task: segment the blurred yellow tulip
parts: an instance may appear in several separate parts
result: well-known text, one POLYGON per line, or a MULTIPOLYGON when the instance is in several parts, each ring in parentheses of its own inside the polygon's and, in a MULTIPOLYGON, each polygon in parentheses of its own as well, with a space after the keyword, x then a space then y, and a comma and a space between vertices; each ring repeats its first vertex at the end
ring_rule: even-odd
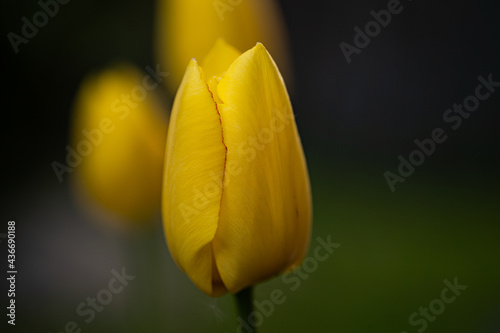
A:
POLYGON ((162 204, 164 229, 171 254, 179 266, 202 291, 209 295, 219 296, 227 292, 235 293, 256 283, 297 267, 305 256, 308 248, 312 218, 312 204, 307 167, 285 84, 273 60, 263 45, 259 44, 243 54, 220 39, 200 65, 194 58, 190 61, 174 102, 170 122, 166 149, 162 204))
POLYGON ((274 0, 159 0, 157 7, 157 20, 156 51, 160 65, 171 73, 168 79, 170 90, 175 93, 183 76, 187 65, 192 58, 201 59, 206 55, 218 38, 223 38, 232 45, 241 50, 247 50, 259 42, 267 46, 273 55, 287 82, 291 79, 291 65, 288 47, 288 38, 284 21, 279 4, 274 0))
POLYGON ((154 75, 145 74, 130 65, 123 65, 89 76, 83 83, 78 94, 74 111, 72 131, 72 142, 68 149, 68 155, 74 168, 77 183, 90 198, 120 218, 136 224, 148 221, 160 210, 161 194, 161 184, 165 143, 168 124, 168 118, 153 95, 155 87, 162 87, 154 75))

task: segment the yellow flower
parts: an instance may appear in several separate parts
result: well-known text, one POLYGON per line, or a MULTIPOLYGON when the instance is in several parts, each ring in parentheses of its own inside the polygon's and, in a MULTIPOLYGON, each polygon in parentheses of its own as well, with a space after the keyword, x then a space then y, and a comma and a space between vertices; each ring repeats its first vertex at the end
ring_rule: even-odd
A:
POLYGON ((76 102, 73 120, 71 150, 76 179, 79 187, 83 187, 85 194, 111 212, 126 220, 134 223, 145 222, 160 210, 162 172, 168 120, 153 95, 155 87, 161 87, 154 76, 143 74, 138 70, 128 65, 123 65, 88 77, 81 86, 76 102))
POLYGON ((309 244, 311 221, 311 195, 306 163, 288 95, 282 78, 273 60, 263 45, 259 44, 243 54, 220 40, 200 64, 194 59, 190 62, 175 99, 171 116, 166 149, 162 204, 165 233, 171 254, 179 266, 203 292, 217 297, 228 291, 234 293, 253 284, 297 267, 305 255, 309 244))
POLYGON ((258 42, 268 46, 284 76, 288 80, 291 76, 287 33, 279 5, 276 0, 159 0, 157 10, 157 19, 156 52, 162 68, 167 70, 172 74, 168 77, 169 87, 175 93, 184 74, 185 69, 191 58, 201 59, 206 55, 218 38, 223 38, 232 45, 241 50, 247 50, 252 47, 258 42))

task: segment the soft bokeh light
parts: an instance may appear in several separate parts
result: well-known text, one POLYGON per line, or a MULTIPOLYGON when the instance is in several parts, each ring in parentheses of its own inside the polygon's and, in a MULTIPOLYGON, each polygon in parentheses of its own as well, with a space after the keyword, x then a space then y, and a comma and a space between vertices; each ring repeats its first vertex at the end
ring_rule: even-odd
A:
POLYGON ((292 78, 288 36, 280 6, 275 0, 246 0, 229 2, 217 0, 159 0, 156 12, 156 51, 158 60, 171 74, 168 80, 170 89, 174 94, 180 83, 187 65, 192 58, 199 60, 203 59, 218 38, 223 38, 229 43, 240 50, 248 50, 258 42, 268 45, 269 50, 277 63, 286 80, 292 78))

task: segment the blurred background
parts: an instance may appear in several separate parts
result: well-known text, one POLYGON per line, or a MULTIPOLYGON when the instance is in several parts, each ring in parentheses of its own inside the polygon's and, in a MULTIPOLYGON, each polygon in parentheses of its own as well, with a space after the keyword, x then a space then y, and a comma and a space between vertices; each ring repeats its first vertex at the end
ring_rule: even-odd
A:
MULTIPOLYGON (((500 3, 496 1, 401 1, 402 11, 347 63, 339 43, 354 44, 355 29, 374 19, 369 11, 387 9, 388 0, 338 2, 281 0, 280 4, 289 38, 294 78, 291 98, 308 163, 313 192, 314 215, 311 257, 319 236, 342 245, 302 279, 298 288, 279 277, 256 286, 256 301, 268 300, 273 289, 280 289, 287 299, 262 320, 259 332, 500 332, 500 249, 499 158, 500 86, 454 131, 443 119, 444 112, 475 93, 479 75, 500 82, 500 3), (413 140, 429 138, 434 128, 442 128, 448 138, 402 183, 397 183, 393 192, 384 177, 386 171, 398 174, 399 154, 406 158, 417 148, 413 140), (433 317, 412 325, 408 317, 441 297, 445 279, 455 280, 468 289, 433 317)), ((213 299, 201 293, 173 263, 164 240, 159 211, 151 228, 121 230, 98 223, 76 204, 70 180, 59 182, 51 165, 53 161, 64 161, 70 136, 71 114, 79 85, 88 73, 125 60, 141 69, 158 64, 154 54, 156 3, 152 1, 72 1, 59 7, 59 12, 15 53, 7 36, 2 41, 2 141, 2 188, 0 233, 6 233, 8 220, 16 220, 17 304, 16 327, 6 327, 8 331, 81 332, 237 332, 232 296, 213 299), (106 288, 115 271, 123 270, 135 277, 88 321, 90 315, 78 315, 77 307, 106 288)), ((20 35, 24 16, 29 18, 41 8, 37 1, 1 1, 1 24, 3 37, 12 32, 20 35)), ((0 237, 2 274, 0 308, 6 309, 6 240, 0 237)), ((172 98, 166 89, 161 94, 167 109, 172 98)))

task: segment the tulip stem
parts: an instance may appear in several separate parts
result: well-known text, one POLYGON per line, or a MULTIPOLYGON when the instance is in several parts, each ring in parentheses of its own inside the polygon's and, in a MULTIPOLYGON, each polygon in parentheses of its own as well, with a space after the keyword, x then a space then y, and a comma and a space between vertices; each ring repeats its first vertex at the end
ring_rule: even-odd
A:
POLYGON ((248 333, 256 333, 256 329, 254 320, 250 316, 253 311, 253 286, 251 286, 246 288, 235 294, 235 297, 238 309, 239 315, 238 324, 241 325, 246 326, 248 333))

